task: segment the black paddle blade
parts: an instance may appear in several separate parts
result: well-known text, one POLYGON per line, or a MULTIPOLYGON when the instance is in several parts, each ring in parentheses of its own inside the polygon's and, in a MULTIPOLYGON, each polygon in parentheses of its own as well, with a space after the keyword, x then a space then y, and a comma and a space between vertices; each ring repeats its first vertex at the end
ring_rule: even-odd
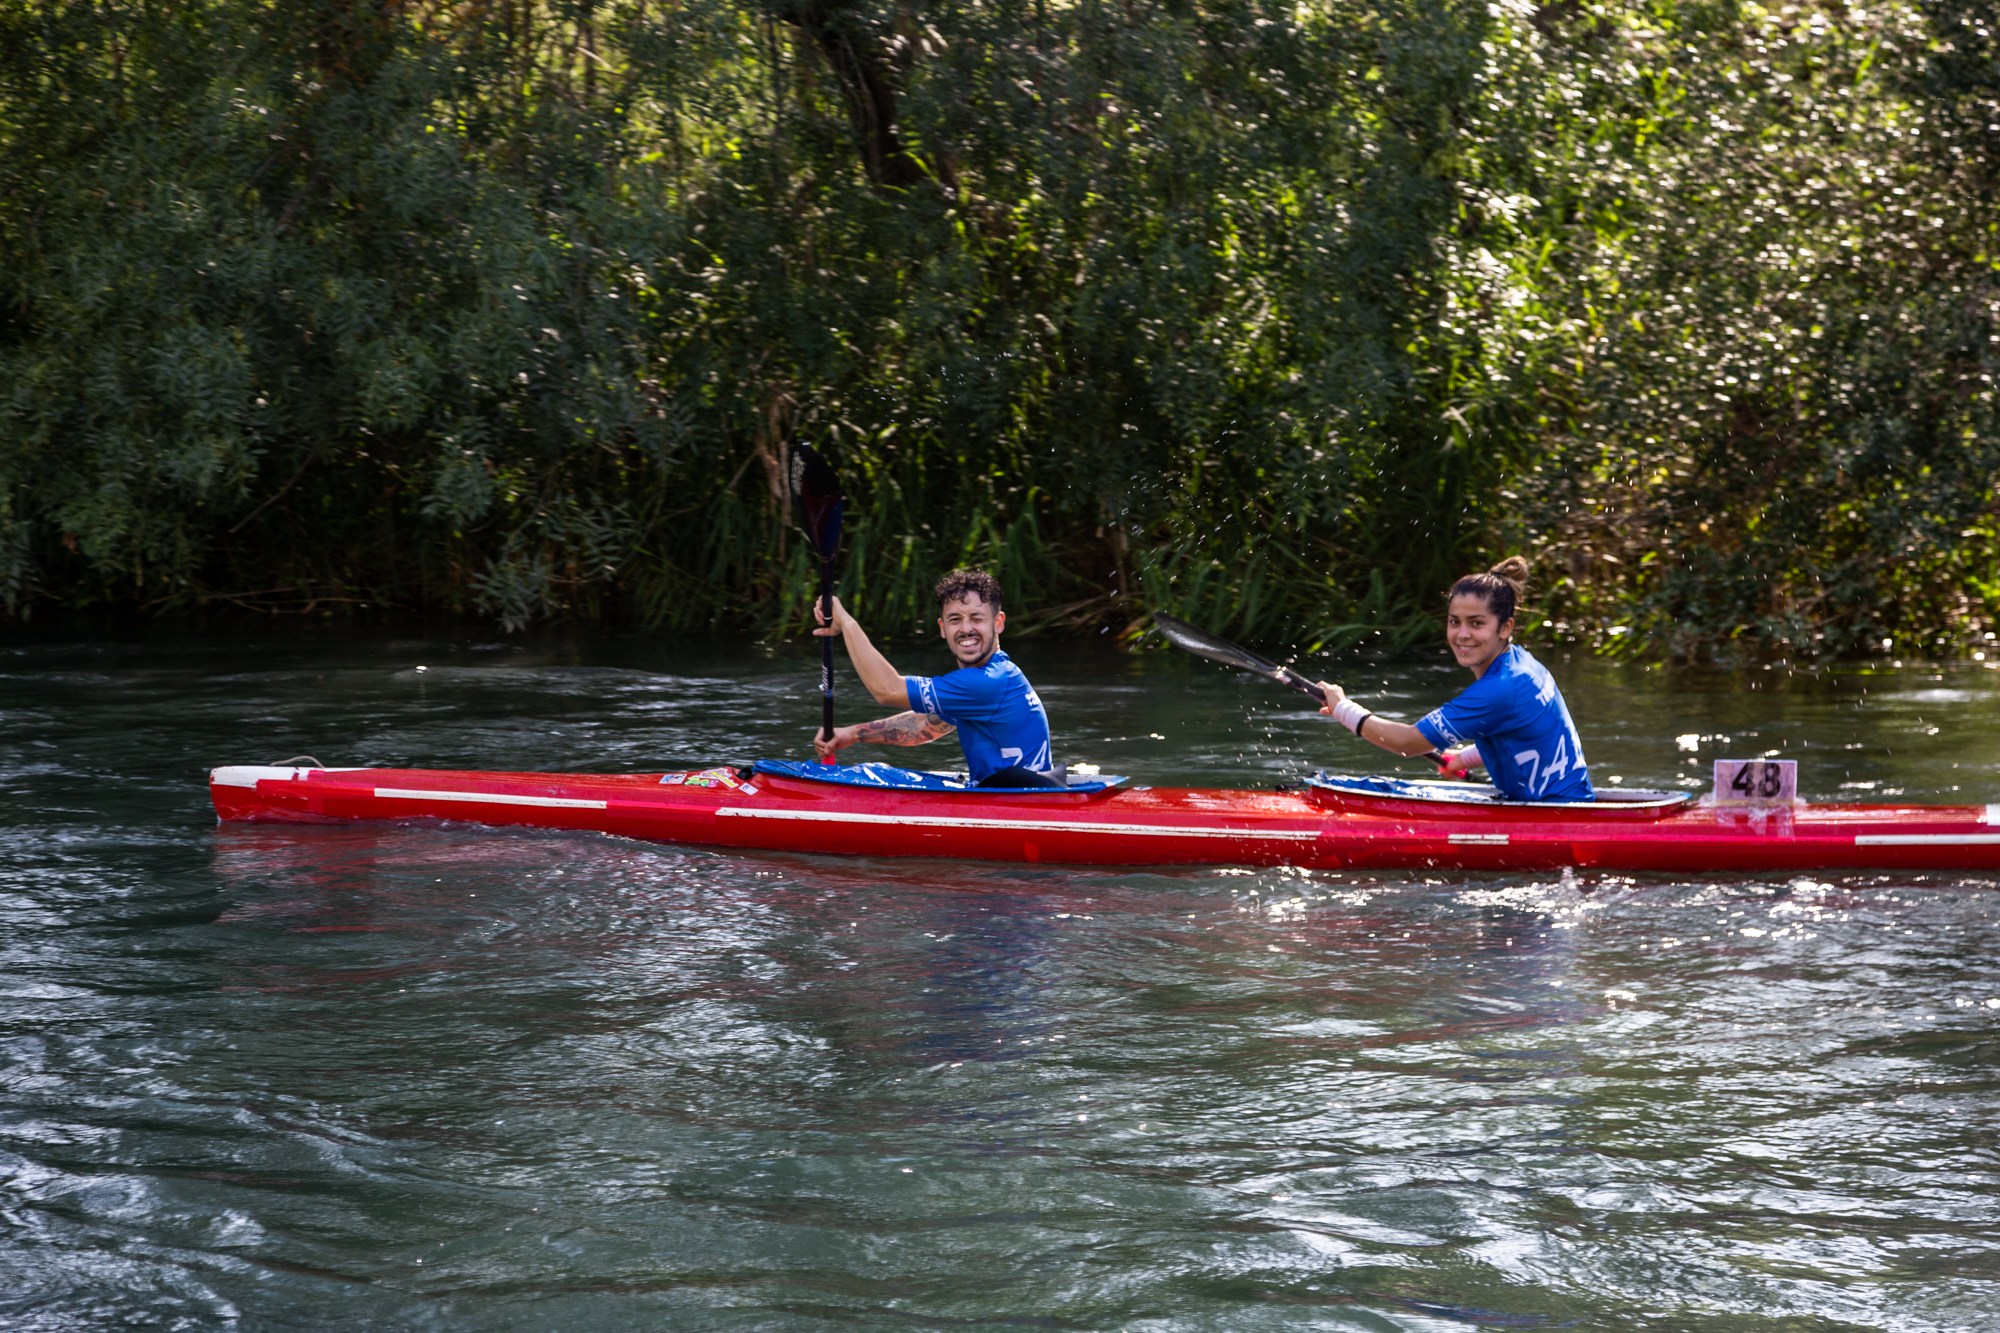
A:
MULTIPOLYGON (((1154 626, 1174 645, 1198 656, 1267 676, 1324 702, 1326 697, 1317 684, 1289 667, 1282 666, 1229 641, 1219 638, 1165 613, 1154 612, 1154 626)), ((1432 750, 1423 756, 1442 769, 1448 761, 1440 751, 1432 750)))
POLYGON ((1318 685, 1297 672, 1164 613, 1154 612, 1154 624, 1171 643, 1193 654, 1269 677, 1324 702, 1325 697, 1318 685))
POLYGON ((1155 626, 1170 643, 1192 654, 1268 676, 1280 677, 1283 669, 1277 664, 1235 644, 1207 633, 1184 621, 1164 613, 1155 612, 1152 617, 1155 626))
POLYGON ((799 506, 802 525, 815 552, 822 561, 830 560, 838 549, 844 500, 836 472, 817 450, 806 444, 794 444, 791 448, 791 488, 799 506))

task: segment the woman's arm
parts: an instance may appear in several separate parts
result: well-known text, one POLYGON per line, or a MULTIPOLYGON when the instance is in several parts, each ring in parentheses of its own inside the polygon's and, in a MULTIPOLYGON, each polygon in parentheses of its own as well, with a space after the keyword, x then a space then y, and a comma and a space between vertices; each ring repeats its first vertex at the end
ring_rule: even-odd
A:
MULTIPOLYGON (((1321 713, 1335 717, 1356 731, 1357 736, 1402 758, 1433 753, 1437 747, 1415 726, 1372 714, 1347 698, 1340 686, 1319 682, 1325 701, 1321 713)), ((1463 778, 1484 765, 1476 746, 1468 745, 1446 753, 1446 763, 1439 767, 1442 776, 1463 778)))
POLYGON ((1383 749, 1403 757, 1412 757, 1429 753, 1437 747, 1415 726, 1368 713, 1357 704, 1347 700, 1341 687, 1325 682, 1319 682, 1325 701, 1321 710, 1322 714, 1336 717, 1363 739, 1383 749), (1355 722, 1349 720, 1349 713, 1360 718, 1357 730, 1355 722))

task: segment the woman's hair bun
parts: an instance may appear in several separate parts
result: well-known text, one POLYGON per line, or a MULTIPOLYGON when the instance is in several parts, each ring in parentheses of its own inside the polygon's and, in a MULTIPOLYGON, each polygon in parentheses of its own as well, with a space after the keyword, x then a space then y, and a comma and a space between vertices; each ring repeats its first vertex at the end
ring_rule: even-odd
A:
POLYGON ((1517 554, 1504 559, 1484 573, 1467 575, 1454 584, 1447 597, 1476 596, 1483 600, 1496 620, 1503 623, 1513 618, 1520 600, 1525 594, 1525 582, 1530 570, 1526 560, 1517 554))

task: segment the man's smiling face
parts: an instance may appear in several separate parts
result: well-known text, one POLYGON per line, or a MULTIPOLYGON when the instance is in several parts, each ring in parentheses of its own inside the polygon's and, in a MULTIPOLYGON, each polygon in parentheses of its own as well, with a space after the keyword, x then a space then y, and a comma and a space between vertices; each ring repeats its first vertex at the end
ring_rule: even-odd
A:
POLYGON ((995 651, 1005 620, 1004 612, 996 612, 982 597, 971 595, 945 603, 939 622, 942 636, 961 666, 974 667, 982 665, 995 651))

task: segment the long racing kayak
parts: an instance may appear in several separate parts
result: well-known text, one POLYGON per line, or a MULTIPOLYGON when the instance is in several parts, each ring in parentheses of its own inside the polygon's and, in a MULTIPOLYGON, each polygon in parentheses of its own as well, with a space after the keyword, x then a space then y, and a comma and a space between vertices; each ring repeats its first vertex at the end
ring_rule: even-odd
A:
POLYGON ((1659 871, 1773 871, 1860 868, 1924 870, 2000 870, 2000 805, 1717 804, 1685 792, 1617 791, 1583 804, 1517 803, 1470 784, 1316 775, 1293 790, 1268 791, 1134 786, 1119 777, 1073 781, 1067 788, 996 790, 885 764, 834 766, 782 761, 669 773, 613 775, 334 768, 294 764, 220 767, 209 775, 212 798, 220 819, 303 823, 442 820, 589 831, 660 842, 774 851, 1103 865, 1237 864, 1335 868, 1555 869, 1566 866, 1659 871))

